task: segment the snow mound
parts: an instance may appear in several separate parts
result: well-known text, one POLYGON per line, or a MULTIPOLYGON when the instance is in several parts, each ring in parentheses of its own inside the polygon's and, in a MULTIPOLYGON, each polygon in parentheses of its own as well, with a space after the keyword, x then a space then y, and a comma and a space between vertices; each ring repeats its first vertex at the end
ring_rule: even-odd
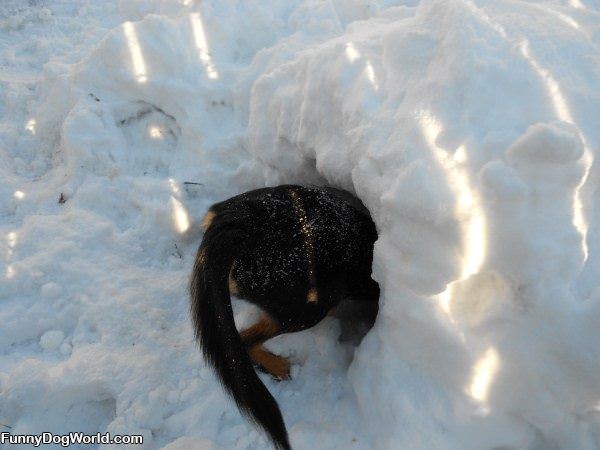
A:
MULTIPOLYGON (((0 33, 30 35, 38 45, 21 51, 31 59, 3 52, 3 64, 25 74, 36 63, 35 79, 0 75, 7 93, 0 93, 1 226, 5 267, 0 292, 0 424, 11 426, 13 433, 86 431, 143 434, 147 449, 266 449, 266 441, 238 414, 195 348, 189 323, 186 284, 201 234, 197 222, 209 204, 249 188, 286 183, 329 184, 355 192, 371 212, 379 230, 372 274, 383 290, 378 321, 358 348, 339 342, 340 324, 330 317, 310 331, 276 338, 269 347, 293 358, 292 382, 278 384, 264 378, 282 408, 294 448, 539 450, 600 449, 600 284, 600 256, 597 152, 600 147, 599 8, 590 1, 473 1, 469 0, 377 1, 228 1, 146 0, 76 8, 30 5, 7 10, 0 33), (58 20, 78 24, 85 20, 93 25, 87 40, 76 32, 54 50, 39 38, 58 20)), ((236 321, 250 324, 254 311, 236 302, 236 321)))

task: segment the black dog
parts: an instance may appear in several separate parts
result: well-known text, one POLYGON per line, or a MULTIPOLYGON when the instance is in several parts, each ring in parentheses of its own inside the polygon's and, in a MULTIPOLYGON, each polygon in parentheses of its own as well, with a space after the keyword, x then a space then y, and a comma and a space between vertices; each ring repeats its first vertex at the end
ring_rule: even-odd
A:
POLYGON ((206 360, 213 366, 226 390, 231 394, 240 410, 264 429, 278 449, 291 449, 282 415, 276 402, 254 371, 253 363, 277 379, 289 378, 290 363, 285 358, 272 354, 262 347, 262 343, 276 335, 303 330, 316 324, 345 297, 377 303, 380 288, 371 278, 373 245, 377 237, 376 228, 367 210, 360 201, 347 192, 331 188, 285 185, 279 187, 254 190, 213 205, 204 218, 205 233, 196 258, 191 281, 191 310, 196 338, 199 342, 206 360), (240 333, 236 329, 231 305, 230 294, 243 298, 260 307, 264 313, 259 322, 240 333))

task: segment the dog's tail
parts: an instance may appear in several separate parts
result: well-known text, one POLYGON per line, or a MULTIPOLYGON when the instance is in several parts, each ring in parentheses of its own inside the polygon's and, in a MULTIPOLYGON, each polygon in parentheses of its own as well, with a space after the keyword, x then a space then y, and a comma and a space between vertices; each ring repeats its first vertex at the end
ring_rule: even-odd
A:
POLYGON ((222 211, 212 216, 197 255, 191 281, 191 311, 196 339, 199 343, 206 361, 213 366, 226 390, 232 396, 241 412, 255 422, 265 430, 278 450, 291 450, 285 425, 279 408, 275 400, 256 374, 251 361, 235 326, 228 284, 228 276, 235 257, 253 236, 260 225, 254 215, 237 211, 222 211))

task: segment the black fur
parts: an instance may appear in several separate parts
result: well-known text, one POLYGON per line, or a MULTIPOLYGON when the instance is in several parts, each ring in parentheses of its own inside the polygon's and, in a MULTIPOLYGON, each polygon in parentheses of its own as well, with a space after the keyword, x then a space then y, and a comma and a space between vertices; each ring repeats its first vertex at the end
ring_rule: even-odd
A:
POLYGON ((285 185, 247 192, 212 206, 209 211, 213 217, 199 248, 191 280, 191 310, 195 333, 206 359, 215 369, 222 383, 242 412, 266 431, 277 449, 291 449, 282 415, 275 400, 257 376, 247 350, 254 343, 244 342, 235 327, 228 284, 230 272, 238 287, 239 296, 259 306, 278 326, 277 334, 302 330, 317 324, 344 296, 377 303, 380 287, 370 278, 373 244, 377 237, 375 226, 363 204, 349 193, 335 189, 285 185), (316 288, 317 301, 307 301, 310 288, 316 288), (307 250, 307 228, 310 235, 312 253, 307 250), (298 212, 299 208, 304 214, 304 230, 298 212), (310 276, 311 259, 314 275, 310 276))

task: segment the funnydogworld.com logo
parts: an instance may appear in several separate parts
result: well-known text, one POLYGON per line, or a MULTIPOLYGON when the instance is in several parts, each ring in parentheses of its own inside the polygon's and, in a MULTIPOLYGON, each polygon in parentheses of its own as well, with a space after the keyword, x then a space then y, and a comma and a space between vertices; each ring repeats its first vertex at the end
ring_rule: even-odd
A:
POLYGON ((71 432, 67 434, 56 434, 49 432, 44 432, 40 434, 14 434, 7 432, 0 432, 0 445, 8 444, 15 445, 30 445, 34 447, 49 444, 59 445, 63 447, 68 447, 72 445, 94 445, 103 444, 126 445, 138 445, 143 444, 143 435, 122 435, 106 433, 86 434, 82 432, 71 432))

